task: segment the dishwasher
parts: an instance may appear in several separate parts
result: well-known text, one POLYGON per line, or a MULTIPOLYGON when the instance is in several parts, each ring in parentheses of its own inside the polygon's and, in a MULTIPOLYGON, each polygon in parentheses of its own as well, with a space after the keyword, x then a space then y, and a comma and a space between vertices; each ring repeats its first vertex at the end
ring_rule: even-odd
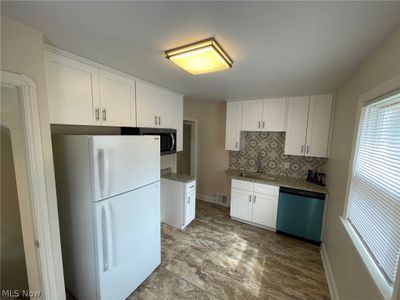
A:
POLYGON ((279 194, 277 224, 277 233, 278 233, 301 239, 316 244, 320 244, 325 202, 325 194, 301 190, 291 188, 281 187, 279 194))

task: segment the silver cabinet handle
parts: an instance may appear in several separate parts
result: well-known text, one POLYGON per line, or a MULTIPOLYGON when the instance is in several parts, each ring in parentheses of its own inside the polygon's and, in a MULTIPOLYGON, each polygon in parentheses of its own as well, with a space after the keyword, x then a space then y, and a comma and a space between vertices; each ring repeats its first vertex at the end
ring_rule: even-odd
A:
POLYGON ((190 197, 188 197, 188 204, 190 204, 190 197))
POLYGON ((235 143, 236 147, 237 149, 238 147, 238 142, 235 143))
POLYGON ((265 128, 265 121, 263 121, 263 128, 265 128))
POLYGON ((304 149, 304 145, 301 145, 301 153, 303 153, 304 149))
POLYGON ((162 117, 158 116, 158 124, 161 125, 161 118, 162 117))
POLYGON ((95 117, 96 121, 98 121, 100 116, 99 117, 100 110, 101 109, 97 108, 95 110, 95 117))
POLYGON ((257 202, 256 201, 256 196, 254 195, 253 199, 253 203, 257 202))
POLYGON ((253 196, 249 195, 249 202, 251 202, 251 197, 253 196))
POLYGON ((309 151, 309 145, 307 145, 306 148, 306 152, 308 155, 309 151))
POLYGON ((258 128, 262 127, 261 126, 261 121, 258 121, 258 128))
POLYGON ((157 125, 157 116, 155 116, 155 125, 157 125))
POLYGON ((106 121, 107 120, 106 113, 106 109, 103 109, 102 112, 103 117, 103 121, 106 121))

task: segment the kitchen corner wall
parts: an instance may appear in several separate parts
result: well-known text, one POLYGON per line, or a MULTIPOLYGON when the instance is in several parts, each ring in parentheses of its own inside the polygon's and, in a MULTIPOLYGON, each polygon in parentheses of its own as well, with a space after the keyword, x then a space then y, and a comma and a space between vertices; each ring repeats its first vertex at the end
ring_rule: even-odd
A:
POLYGON ((229 161, 229 153, 225 149, 224 142, 225 144, 226 102, 208 102, 199 100, 195 101, 185 97, 184 104, 184 119, 189 118, 197 120, 198 124, 197 143, 197 192, 200 197, 211 199, 215 197, 217 192, 229 194, 229 181, 225 171, 227 169, 229 161))
POLYGON ((285 176, 299 178, 307 178, 308 169, 325 173, 326 158, 322 158, 299 156, 289 156, 284 154, 285 133, 281 132, 241 132, 241 151, 230 151, 229 160, 229 168, 239 170, 256 172, 259 164, 266 172, 266 174, 276 176, 285 176))
POLYGON ((329 193, 325 232, 323 239, 329 261, 340 299, 353 299, 374 300, 383 298, 342 224, 340 220, 345 208, 348 174, 351 163, 352 146, 356 125, 358 100, 361 95, 375 88, 390 79, 400 75, 400 25, 396 30, 381 43, 375 50, 354 72, 342 85, 339 89, 336 96, 330 154, 330 158, 327 165, 327 186, 329 193))
POLYGON ((43 37, 41 33, 33 29, 5 17, 1 15, 1 70, 17 73, 24 74, 34 80, 37 85, 37 94, 39 114, 40 129, 43 157, 45 168, 46 191, 48 199, 48 206, 50 213, 50 230, 55 257, 53 262, 58 272, 54 274, 59 295, 48 295, 49 298, 65 299, 65 290, 64 283, 58 220, 56 192, 52 150, 46 91, 45 74, 43 54, 43 37))

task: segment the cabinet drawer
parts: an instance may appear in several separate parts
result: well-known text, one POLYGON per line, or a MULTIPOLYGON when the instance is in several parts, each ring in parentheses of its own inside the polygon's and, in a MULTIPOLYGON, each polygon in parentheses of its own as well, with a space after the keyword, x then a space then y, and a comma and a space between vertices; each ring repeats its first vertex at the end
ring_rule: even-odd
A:
POLYGON ((264 184, 254 183, 254 193, 259 193, 268 195, 277 196, 279 195, 279 187, 277 186, 273 186, 264 184))
POLYGON ((244 181, 235 179, 232 179, 232 188, 243 190, 251 192, 253 192, 253 183, 248 181, 244 181))
POLYGON ((196 181, 191 181, 193 182, 186 183, 186 189, 188 193, 189 193, 194 190, 196 190, 196 181))

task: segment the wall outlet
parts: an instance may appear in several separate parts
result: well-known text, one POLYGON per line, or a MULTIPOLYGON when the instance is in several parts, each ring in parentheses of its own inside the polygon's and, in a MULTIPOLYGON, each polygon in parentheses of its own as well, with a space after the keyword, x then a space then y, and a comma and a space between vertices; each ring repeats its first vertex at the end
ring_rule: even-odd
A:
POLYGON ((284 162, 283 164, 285 169, 289 169, 290 167, 290 166, 289 162, 284 162))

